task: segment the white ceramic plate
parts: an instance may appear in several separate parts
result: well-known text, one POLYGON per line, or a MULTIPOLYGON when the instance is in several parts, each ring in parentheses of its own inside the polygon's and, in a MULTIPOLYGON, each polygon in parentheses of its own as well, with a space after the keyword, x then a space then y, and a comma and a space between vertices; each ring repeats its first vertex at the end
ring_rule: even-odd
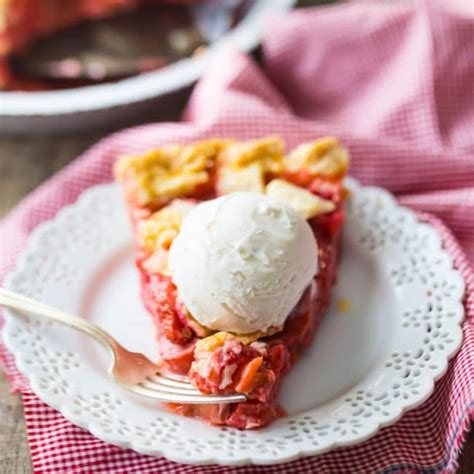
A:
MULTIPOLYGON (((117 387, 106 374, 106 355, 93 341, 70 330, 14 316, 7 311, 4 338, 20 369, 28 378, 35 393, 49 405, 58 409, 72 422, 87 429, 100 439, 144 453, 168 458, 182 463, 259 464, 278 463, 360 442, 375 434, 380 428, 396 421, 403 412, 420 404, 432 393, 434 381, 446 371, 448 359, 460 346, 462 340, 461 323, 464 311, 461 302, 464 285, 450 258, 441 247, 440 237, 430 226, 420 223, 410 210, 399 207, 389 193, 377 188, 360 187, 353 181, 348 181, 354 196, 350 199, 338 283, 333 295, 333 303, 312 345, 283 383, 280 400, 289 415, 263 429, 244 432, 232 429, 214 427, 170 413, 150 400, 135 397, 117 387), (351 310, 345 312, 337 311, 337 303, 342 297, 350 301, 351 310)), ((128 348, 153 357, 156 351, 151 322, 138 297, 138 279, 134 266, 129 227, 120 194, 115 185, 103 185, 89 189, 77 203, 62 210, 55 219, 42 225, 32 236, 27 251, 8 280, 8 287, 92 320, 109 331, 128 348)))
POLYGON ((62 129, 80 126, 84 127, 84 113, 89 115, 87 122, 92 127, 99 123, 104 124, 114 119, 117 114, 125 114, 132 115, 133 108, 143 109, 144 102, 178 90, 190 85, 199 79, 214 58, 223 50, 231 46, 243 51, 249 51, 256 47, 260 40, 265 19, 270 15, 287 10, 294 4, 296 0, 256 0, 240 23, 216 42, 210 46, 204 54, 179 61, 157 71, 143 74, 113 83, 47 92, 0 92, 0 129, 5 131, 46 130, 62 129), (113 109, 124 107, 127 109, 118 111, 113 109))

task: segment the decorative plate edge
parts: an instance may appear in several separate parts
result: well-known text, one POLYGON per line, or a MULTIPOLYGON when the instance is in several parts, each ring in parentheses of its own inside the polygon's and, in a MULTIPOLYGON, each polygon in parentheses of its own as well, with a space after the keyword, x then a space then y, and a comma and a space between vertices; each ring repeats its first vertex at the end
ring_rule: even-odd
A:
MULTIPOLYGON (((356 439, 332 443, 321 448, 307 449, 300 449, 292 455, 271 459, 252 456, 244 459, 220 458, 203 457, 190 460, 173 450, 162 450, 155 448, 148 450, 142 446, 132 442, 120 441, 110 438, 93 423, 85 423, 71 414, 66 406, 51 399, 34 382, 31 387, 32 391, 47 405, 57 410, 70 422, 87 430, 97 438, 113 445, 133 450, 142 454, 158 457, 162 456, 174 462, 193 465, 203 465, 216 464, 228 466, 235 466, 252 464, 263 465, 271 465, 290 462, 305 457, 323 454, 336 448, 349 447, 365 441, 373 437, 384 427, 391 425, 396 422, 408 411, 417 407, 426 401, 434 391, 435 382, 441 378, 447 371, 449 366, 449 361, 459 350, 463 341, 462 325, 465 315, 464 307, 462 303, 465 291, 465 282, 458 270, 454 266, 453 259, 444 249, 440 235, 432 226, 420 220, 412 210, 404 206, 399 206, 393 195, 382 188, 374 186, 363 186, 353 178, 347 178, 347 184, 350 189, 357 191, 362 189, 380 194, 390 206, 397 207, 407 213, 416 224, 426 226, 437 238, 436 249, 448 259, 452 272, 458 275, 458 282, 461 286, 459 302, 463 309, 461 318, 455 323, 458 329, 457 342, 452 350, 443 354, 439 359, 440 369, 431 378, 430 388, 417 399, 404 405, 402 401, 394 415, 381 422, 374 421, 371 429, 367 430, 364 436, 360 436, 356 439)), ((51 226, 62 220, 78 207, 85 207, 95 196, 108 191, 111 187, 116 189, 115 183, 106 183, 93 186, 84 191, 77 200, 61 208, 54 217, 38 225, 31 233, 26 247, 19 257, 16 267, 5 276, 4 283, 5 287, 11 289, 11 283, 16 275, 22 271, 30 255, 35 252, 41 236, 51 226)), ((15 348, 14 343, 10 340, 8 330, 15 317, 8 310, 4 310, 5 322, 2 333, 5 344, 8 349, 13 355, 19 371, 29 379, 30 375, 29 370, 23 362, 25 354, 15 348)))

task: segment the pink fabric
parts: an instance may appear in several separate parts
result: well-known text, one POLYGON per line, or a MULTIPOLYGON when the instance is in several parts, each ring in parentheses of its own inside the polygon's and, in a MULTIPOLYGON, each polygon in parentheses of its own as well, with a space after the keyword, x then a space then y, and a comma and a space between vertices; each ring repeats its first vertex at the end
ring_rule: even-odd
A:
MULTIPOLYGON (((352 174, 363 182, 381 185, 395 193, 401 202, 421 212, 420 217, 435 226, 443 236, 444 244, 466 281, 464 343, 458 355, 452 360, 447 374, 437 383, 434 394, 422 406, 405 414, 395 425, 382 429, 376 436, 362 444, 278 466, 232 468, 232 473, 316 472, 320 473, 420 471, 453 472, 464 435, 474 412, 474 276, 470 264, 474 259, 474 42, 474 14, 471 3, 448 2, 450 10, 443 11, 436 1, 415 3, 352 4, 293 12, 270 23, 264 46, 264 73, 246 56, 228 52, 197 86, 185 115, 189 123, 148 125, 120 132, 100 142, 22 201, 0 226, 0 276, 11 270, 33 227, 54 215, 64 205, 74 201, 85 188, 111 179, 110 165, 119 154, 143 151, 168 142, 183 142, 214 136, 249 138, 274 133, 282 134, 289 147, 324 134, 339 136, 352 152, 352 174)), ((59 413, 43 404, 30 390, 3 346, 0 352, 14 390, 22 390, 34 469, 38 473, 120 473, 193 472, 208 473, 229 472, 220 466, 192 467, 146 456, 105 444, 64 419, 59 413)))

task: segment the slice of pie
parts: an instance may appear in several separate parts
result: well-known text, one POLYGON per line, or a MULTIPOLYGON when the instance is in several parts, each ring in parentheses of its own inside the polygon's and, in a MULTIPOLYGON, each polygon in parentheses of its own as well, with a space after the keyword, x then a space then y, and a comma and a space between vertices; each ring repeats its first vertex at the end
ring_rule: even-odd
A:
POLYGON ((123 190, 131 219, 136 243, 136 264, 140 273, 142 299, 153 319, 156 329, 159 358, 168 370, 189 376, 193 384, 205 394, 244 393, 248 400, 242 403, 219 405, 169 405, 177 413, 203 419, 215 424, 247 429, 263 426, 283 414, 276 397, 283 377, 291 368, 304 348, 311 344, 321 318, 328 306, 332 287, 336 279, 339 246, 344 217, 343 205, 346 194, 343 184, 349 161, 348 153, 333 137, 302 144, 286 155, 281 138, 268 137, 246 142, 215 139, 184 145, 170 145, 139 156, 122 157, 115 163, 114 173, 123 190))

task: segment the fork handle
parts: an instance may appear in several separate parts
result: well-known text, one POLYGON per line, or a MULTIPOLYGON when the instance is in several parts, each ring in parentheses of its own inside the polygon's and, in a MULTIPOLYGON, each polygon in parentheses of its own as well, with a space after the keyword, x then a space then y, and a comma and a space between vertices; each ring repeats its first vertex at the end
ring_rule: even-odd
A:
POLYGON ((56 322, 84 333, 92 337, 114 356, 114 350, 118 345, 117 341, 108 333, 94 324, 84 319, 68 313, 31 298, 24 296, 20 294, 0 287, 0 305, 22 313, 27 313, 45 320, 56 322))

